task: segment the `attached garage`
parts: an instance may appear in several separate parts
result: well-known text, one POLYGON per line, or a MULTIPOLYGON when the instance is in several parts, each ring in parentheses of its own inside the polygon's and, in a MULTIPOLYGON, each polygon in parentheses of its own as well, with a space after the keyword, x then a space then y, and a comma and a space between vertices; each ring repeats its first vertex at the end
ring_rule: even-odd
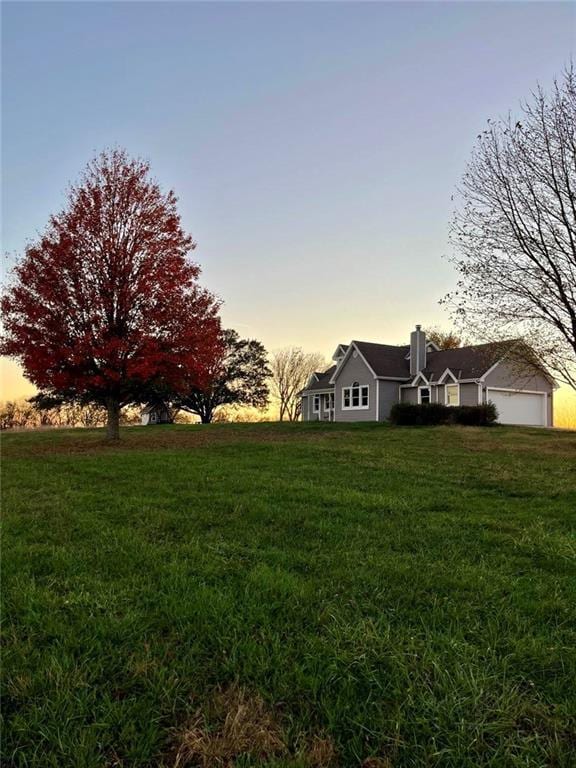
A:
POLYGON ((486 400, 493 402, 498 411, 498 421, 503 424, 535 426, 547 426, 547 402, 546 393, 506 389, 486 388, 486 400))

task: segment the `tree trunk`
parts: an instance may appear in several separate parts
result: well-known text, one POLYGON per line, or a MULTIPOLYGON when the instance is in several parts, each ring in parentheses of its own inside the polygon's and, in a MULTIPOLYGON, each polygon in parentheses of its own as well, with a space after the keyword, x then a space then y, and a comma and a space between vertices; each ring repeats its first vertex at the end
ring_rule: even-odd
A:
POLYGON ((207 424, 211 423, 213 414, 212 411, 203 411, 201 415, 201 423, 203 424, 207 424))
POLYGON ((113 397, 109 397, 106 402, 107 412, 107 438, 110 440, 116 441, 120 439, 119 427, 120 415, 120 405, 117 399, 113 397))

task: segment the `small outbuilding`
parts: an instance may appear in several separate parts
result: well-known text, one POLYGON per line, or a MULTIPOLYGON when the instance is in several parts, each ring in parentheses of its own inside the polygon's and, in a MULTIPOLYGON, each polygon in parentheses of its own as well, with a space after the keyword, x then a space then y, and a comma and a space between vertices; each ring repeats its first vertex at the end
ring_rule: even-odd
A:
POLYGON ((167 424, 172 422, 171 416, 168 408, 163 404, 153 404, 155 405, 150 405, 144 408, 141 413, 141 424, 146 425, 167 424))

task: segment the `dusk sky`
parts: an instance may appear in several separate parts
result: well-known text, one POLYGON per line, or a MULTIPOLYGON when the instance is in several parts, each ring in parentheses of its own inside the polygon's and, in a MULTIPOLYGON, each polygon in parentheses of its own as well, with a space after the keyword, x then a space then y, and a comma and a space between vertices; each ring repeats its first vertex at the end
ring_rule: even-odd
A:
MULTIPOLYGON (((155 177, 178 195, 184 224, 199 244, 194 256, 203 267, 203 282, 224 300, 223 323, 260 340, 271 350, 289 344, 330 355, 337 344, 352 338, 404 344, 414 323, 450 327, 449 317, 437 302, 457 281, 452 267, 444 259, 453 195, 475 141, 487 120, 515 110, 538 82, 547 87, 573 56, 576 33, 576 6, 572 3, 170 3, 35 3, 21 2, 2 4, 3 249, 6 267, 63 204, 65 188, 97 150, 117 145, 150 160, 155 177)), ((9 378, 3 396, 18 394, 15 379, 9 378)))

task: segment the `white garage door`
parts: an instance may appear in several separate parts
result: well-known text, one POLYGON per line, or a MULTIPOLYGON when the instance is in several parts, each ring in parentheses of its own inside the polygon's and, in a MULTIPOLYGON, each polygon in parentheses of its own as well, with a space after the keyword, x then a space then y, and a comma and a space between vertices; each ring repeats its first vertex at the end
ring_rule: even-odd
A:
POLYGON ((498 421, 503 424, 528 425, 546 426, 546 398, 540 394, 489 389, 487 388, 487 400, 492 401, 498 410, 498 421))

